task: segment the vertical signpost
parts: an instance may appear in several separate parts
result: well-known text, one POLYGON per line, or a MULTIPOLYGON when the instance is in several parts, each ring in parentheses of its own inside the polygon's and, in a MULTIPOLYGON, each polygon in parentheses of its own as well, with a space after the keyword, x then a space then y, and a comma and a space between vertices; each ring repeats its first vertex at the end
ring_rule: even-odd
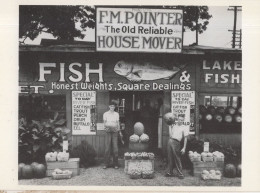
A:
POLYGON ((72 91, 72 134, 75 135, 95 135, 96 133, 96 92, 94 91, 72 91))
POLYGON ((184 121, 184 125, 189 128, 191 134, 194 134, 194 123, 195 117, 194 113, 195 103, 195 92, 193 91, 172 91, 171 94, 171 107, 172 113, 176 115, 177 117, 179 114, 183 114, 185 117, 184 121))

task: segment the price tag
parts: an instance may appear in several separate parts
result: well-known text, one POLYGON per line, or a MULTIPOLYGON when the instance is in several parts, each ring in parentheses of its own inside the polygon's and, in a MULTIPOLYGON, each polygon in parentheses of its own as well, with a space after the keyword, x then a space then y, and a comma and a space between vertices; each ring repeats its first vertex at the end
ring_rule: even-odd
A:
POLYGON ((209 142, 204 142, 204 152, 209 152, 209 142))

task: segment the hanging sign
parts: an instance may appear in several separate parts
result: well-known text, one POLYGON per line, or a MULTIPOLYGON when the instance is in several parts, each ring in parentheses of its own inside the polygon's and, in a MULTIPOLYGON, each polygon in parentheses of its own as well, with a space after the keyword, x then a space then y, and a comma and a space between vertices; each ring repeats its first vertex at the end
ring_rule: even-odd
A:
POLYGON ((171 107, 172 113, 176 115, 177 116, 180 114, 184 115, 184 125, 189 128, 190 132, 194 132, 194 122, 195 118, 194 114, 195 104, 195 92, 193 91, 172 91, 171 94, 171 107))
POLYGON ((95 135, 96 133, 96 92, 94 91, 72 91, 72 134, 75 135, 95 135))
POLYGON ((96 7, 96 50, 101 51, 132 52, 161 52, 180 53, 182 49, 183 11, 175 9, 155 9, 133 8, 122 8, 100 7, 96 7))

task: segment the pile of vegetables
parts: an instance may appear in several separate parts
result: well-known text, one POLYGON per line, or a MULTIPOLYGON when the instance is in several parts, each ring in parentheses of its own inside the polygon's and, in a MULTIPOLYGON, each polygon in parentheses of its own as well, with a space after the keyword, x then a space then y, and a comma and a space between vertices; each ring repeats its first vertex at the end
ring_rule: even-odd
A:
POLYGON ((36 163, 38 162, 34 162, 29 165, 29 164, 20 163, 18 166, 18 178, 20 179, 25 178, 23 179, 40 178, 44 178, 46 175, 46 166, 44 164, 36 163))
POLYGON ((57 160, 57 155, 59 154, 55 151, 56 152, 48 152, 45 156, 46 163, 47 162, 53 162, 57 160))
POLYGON ((210 180, 208 179, 216 180, 220 180, 222 175, 220 171, 218 170, 213 170, 207 171, 209 170, 203 170, 202 174, 201 175, 202 179, 205 180, 210 180))
POLYGON ((131 169, 128 173, 131 179, 137 179, 141 178, 146 179, 152 179, 154 176, 154 172, 155 171, 151 170, 151 166, 149 162, 139 162, 141 163, 137 163, 135 167, 131 169))
POLYGON ((137 153, 133 152, 129 153, 130 152, 126 152, 124 155, 124 159, 126 160, 133 159, 140 159, 138 160, 144 159, 142 160, 154 159, 154 154, 152 153, 142 152, 138 153, 137 151, 137 153))
POLYGON ((197 161, 201 161, 201 155, 195 151, 196 152, 189 151, 189 158, 191 161, 192 162, 197 161))
POLYGON ((69 159, 69 153, 65 152, 59 152, 57 156, 57 160, 60 161, 68 161, 69 159))
POLYGON ((72 171, 67 170, 63 170, 56 168, 53 172, 52 174, 66 174, 71 175, 72 173, 72 171))
POLYGON ((217 161, 224 161, 224 154, 218 151, 214 151, 213 153, 209 152, 202 152, 201 154, 196 152, 195 150, 195 152, 189 151, 189 158, 192 162, 197 161, 201 161, 201 158, 203 162, 214 161, 212 160, 217 161))

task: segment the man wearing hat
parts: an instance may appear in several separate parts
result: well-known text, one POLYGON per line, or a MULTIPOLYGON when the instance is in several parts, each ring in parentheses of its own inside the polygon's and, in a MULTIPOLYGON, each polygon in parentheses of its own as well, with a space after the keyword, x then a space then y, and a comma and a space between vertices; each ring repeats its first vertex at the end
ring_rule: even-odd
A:
POLYGON ((106 131, 105 148, 105 166, 102 168, 104 169, 108 168, 110 163, 110 155, 112 151, 113 153, 113 165, 115 169, 118 169, 118 134, 120 129, 119 122, 119 113, 115 112, 116 102, 112 100, 109 104, 109 110, 103 114, 103 118, 105 130, 106 131))

